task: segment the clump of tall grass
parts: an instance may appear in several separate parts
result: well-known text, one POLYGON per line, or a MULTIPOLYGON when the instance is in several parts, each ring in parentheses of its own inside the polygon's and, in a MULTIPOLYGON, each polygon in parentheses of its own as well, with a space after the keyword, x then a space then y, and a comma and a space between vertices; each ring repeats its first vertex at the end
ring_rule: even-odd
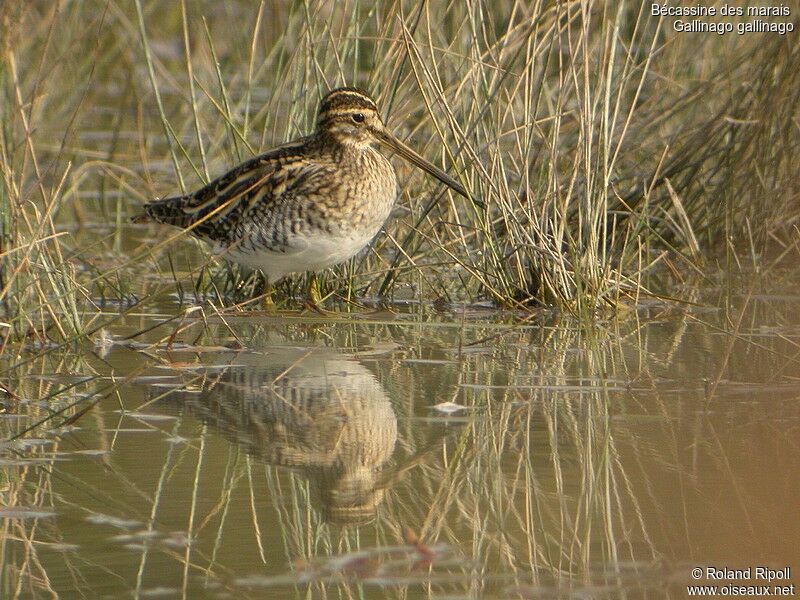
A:
MULTIPOLYGON (((308 2, 286 5, 193 3, 108 5, 99 13, 93 5, 14 7, 5 22, 4 85, 4 285, 0 298, 15 327, 86 286, 88 296, 109 293, 142 298, 157 280, 179 290, 232 296, 243 276, 227 266, 207 269, 192 246, 184 261, 179 243, 151 243, 157 229, 127 229, 126 222, 146 199, 201 185, 233 164, 282 141, 311 132, 318 97, 335 85, 355 84, 373 92, 391 129, 458 177, 487 208, 453 197, 397 162, 403 190, 395 216, 367 253, 332 271, 325 287, 345 298, 373 295, 455 300, 485 297, 512 308, 551 304, 582 315, 645 291, 669 291, 656 267, 669 263, 671 275, 707 256, 759 255, 773 245, 793 253, 799 209, 796 184, 798 76, 791 68, 800 48, 795 35, 710 36, 679 34, 640 5, 575 2, 527 5, 516 0, 428 5, 398 1, 387 4, 308 2), (100 266, 72 277, 62 258, 67 225, 103 223, 116 230, 109 237, 68 244, 69 251, 90 264, 99 256, 140 276, 115 284, 100 266), (15 267, 14 260, 43 266, 38 272, 15 267), (18 277, 49 273, 37 286, 18 277), (22 246, 47 258, 32 262, 22 246), (47 177, 35 167, 46 155, 47 177)), ((300 277, 283 283, 285 294, 296 294, 300 277)), ((57 309, 79 323, 77 307, 63 306, 57 309)))
MULTIPOLYGON (((724 251, 732 238, 750 251, 753 236, 761 253, 770 239, 790 248, 800 210, 793 168, 800 141, 795 123, 800 105, 800 82, 789 58, 800 55, 800 44, 792 37, 719 39, 679 36, 640 5, 609 6, 591 2, 542 6, 519 12, 501 27, 490 19, 485 5, 473 5, 462 22, 474 33, 464 53, 472 62, 437 61, 436 48, 447 47, 450 33, 434 27, 427 12, 415 36, 404 32, 415 84, 436 121, 445 124, 473 186, 491 208, 478 218, 454 208, 440 217, 445 226, 432 226, 416 237, 426 237, 429 255, 447 256, 471 275, 465 289, 487 294, 503 304, 547 301, 583 314, 620 296, 638 293, 643 274, 667 251, 692 261, 724 251), (740 59, 732 69, 731 55, 740 59)), ((409 262, 409 248, 400 262, 409 262)))
POLYGON ((2 26, 4 44, 0 74, 0 206, 0 355, 8 340, 29 337, 42 340, 59 336, 63 339, 74 336, 82 327, 82 316, 78 296, 86 293, 77 279, 75 269, 66 256, 59 239, 63 234, 56 225, 56 214, 64 196, 65 185, 69 178, 70 162, 55 164, 44 159, 33 137, 40 112, 48 110, 47 90, 38 87, 25 89, 31 82, 26 76, 27 64, 21 64, 15 47, 21 33, 4 20, 2 26))

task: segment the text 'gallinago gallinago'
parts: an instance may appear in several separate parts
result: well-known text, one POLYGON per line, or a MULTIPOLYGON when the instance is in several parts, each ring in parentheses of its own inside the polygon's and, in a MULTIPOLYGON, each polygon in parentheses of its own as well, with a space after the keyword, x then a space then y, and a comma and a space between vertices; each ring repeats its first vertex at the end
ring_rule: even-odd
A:
POLYGON ((249 267, 260 269, 271 283, 290 273, 322 270, 351 258, 368 244, 387 220, 398 194, 397 178, 390 162, 374 148, 378 145, 386 146, 467 198, 467 193, 460 184, 393 136, 386 128, 371 97, 362 90, 346 87, 330 91, 320 103, 315 132, 309 136, 276 148, 247 161, 193 193, 154 201, 145 205, 143 217, 190 230, 195 236, 210 242, 228 258, 249 267))

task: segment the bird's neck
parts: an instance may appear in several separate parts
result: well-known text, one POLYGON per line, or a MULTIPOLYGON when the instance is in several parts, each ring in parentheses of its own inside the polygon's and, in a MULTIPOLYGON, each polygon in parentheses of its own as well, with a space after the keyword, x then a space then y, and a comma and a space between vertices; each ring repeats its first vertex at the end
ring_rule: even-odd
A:
POLYGON ((336 157, 342 159, 355 159, 365 154, 370 152, 370 145, 354 138, 348 135, 341 134, 337 132, 319 131, 314 136, 316 144, 336 157))

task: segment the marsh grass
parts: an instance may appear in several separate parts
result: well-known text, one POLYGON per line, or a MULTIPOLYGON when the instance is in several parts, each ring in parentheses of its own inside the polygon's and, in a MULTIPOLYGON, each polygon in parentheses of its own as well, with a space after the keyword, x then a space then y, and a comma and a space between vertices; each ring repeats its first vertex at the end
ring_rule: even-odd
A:
MULTIPOLYGON (((2 105, 2 283, 3 339, 71 337, 82 332, 97 313, 93 299, 144 300, 172 290, 185 300, 239 301, 258 286, 243 283, 238 270, 191 247, 190 265, 174 263, 181 235, 161 228, 129 229, 128 220, 146 199, 198 186, 241 159, 312 130, 317 99, 335 84, 358 84, 375 94, 391 128, 460 179, 487 208, 453 197, 398 162, 403 191, 395 216, 367 253, 325 275, 325 288, 341 299, 375 296, 455 301, 485 298, 512 309, 551 304, 583 317, 651 292, 669 293, 669 280, 680 272, 708 269, 702 260, 722 258, 725 268, 749 267, 770 251, 786 259, 797 256, 798 191, 793 166, 797 162, 798 36, 702 36, 677 34, 637 3, 483 3, 439 5, 307 2, 277 8, 267 4, 134 3, 9 4, 3 8, 2 105), (110 236, 77 236, 83 228, 99 226, 110 236)), ((298 296, 302 277, 284 281, 281 297, 298 296)))

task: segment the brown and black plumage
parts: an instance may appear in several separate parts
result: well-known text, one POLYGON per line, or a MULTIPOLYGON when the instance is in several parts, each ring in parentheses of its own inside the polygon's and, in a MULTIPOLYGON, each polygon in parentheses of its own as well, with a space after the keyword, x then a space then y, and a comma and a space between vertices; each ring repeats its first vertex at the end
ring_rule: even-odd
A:
POLYGON ((460 184, 394 137, 386 128, 371 97, 361 89, 347 87, 330 91, 320 103, 315 131, 312 135, 278 147, 245 162, 191 194, 153 201, 144 206, 145 218, 190 230, 196 236, 211 243, 233 261, 262 270, 271 282, 293 272, 318 271, 347 260, 366 247, 388 218, 398 193, 396 175, 389 161, 375 149, 379 145, 392 150, 466 197, 467 193, 460 184))

